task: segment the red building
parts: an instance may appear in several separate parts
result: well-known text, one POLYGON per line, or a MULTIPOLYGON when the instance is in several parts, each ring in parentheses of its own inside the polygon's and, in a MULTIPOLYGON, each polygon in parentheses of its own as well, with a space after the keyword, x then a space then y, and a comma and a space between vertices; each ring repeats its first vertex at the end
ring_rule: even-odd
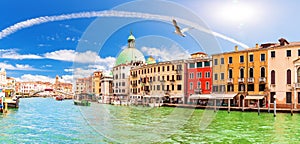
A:
POLYGON ((192 58, 188 60, 188 64, 187 71, 188 72, 187 79, 187 85, 186 83, 187 89, 187 95, 189 96, 193 94, 210 94, 212 90, 212 63, 211 58, 208 57, 207 54, 206 54, 202 52, 199 52, 191 54, 192 58))

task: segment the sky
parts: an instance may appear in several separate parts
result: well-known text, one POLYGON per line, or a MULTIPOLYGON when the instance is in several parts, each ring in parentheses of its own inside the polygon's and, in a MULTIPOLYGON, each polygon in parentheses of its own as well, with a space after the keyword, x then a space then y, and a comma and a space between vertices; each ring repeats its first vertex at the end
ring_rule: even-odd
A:
POLYGON ((25 0, 1 0, 0 5, 0 67, 6 69, 8 77, 13 77, 20 81, 48 81, 53 82, 56 75, 60 76, 62 82, 73 82, 76 78, 88 76, 94 71, 101 70, 108 73, 114 65, 115 60, 122 49, 126 48, 128 35, 132 32, 136 39, 136 46, 146 57, 153 56, 159 61, 169 60, 188 57, 192 53, 202 51, 211 54, 232 51, 236 44, 241 49, 254 47, 256 43, 276 42, 282 37, 290 41, 299 41, 300 26, 300 19, 297 18, 299 1, 285 0, 169 0, 140 0, 136 1, 124 0, 113 1, 109 0, 25 0), (175 34, 171 19, 175 19, 181 28, 189 27, 193 28, 186 32, 186 38, 175 34))

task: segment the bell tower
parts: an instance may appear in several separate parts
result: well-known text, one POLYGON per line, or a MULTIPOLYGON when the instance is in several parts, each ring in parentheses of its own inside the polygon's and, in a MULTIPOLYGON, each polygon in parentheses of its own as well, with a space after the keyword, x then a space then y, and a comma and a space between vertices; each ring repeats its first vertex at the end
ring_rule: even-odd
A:
POLYGON ((130 32, 130 36, 128 38, 128 48, 135 48, 135 38, 132 33, 133 32, 130 32))

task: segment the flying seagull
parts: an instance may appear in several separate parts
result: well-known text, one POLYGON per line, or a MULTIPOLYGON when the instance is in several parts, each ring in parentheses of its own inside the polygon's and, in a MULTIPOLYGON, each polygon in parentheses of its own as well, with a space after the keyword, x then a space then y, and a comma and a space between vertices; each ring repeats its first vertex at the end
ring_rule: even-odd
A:
POLYGON ((186 28, 180 29, 180 28, 177 24, 176 20, 174 18, 173 20, 173 24, 175 28, 175 33, 183 37, 187 36, 183 33, 185 32, 191 29, 192 29, 192 27, 190 28, 186 28))

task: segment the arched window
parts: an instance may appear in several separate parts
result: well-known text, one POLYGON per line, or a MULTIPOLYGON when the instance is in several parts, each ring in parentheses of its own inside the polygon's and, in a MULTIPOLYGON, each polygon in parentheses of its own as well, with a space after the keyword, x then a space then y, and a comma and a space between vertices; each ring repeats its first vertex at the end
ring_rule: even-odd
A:
POLYGON ((287 84, 291 84, 291 70, 289 68, 287 71, 287 84))
POLYGON ((261 78, 265 77, 265 68, 263 67, 261 67, 261 71, 259 72, 261 72, 260 77, 263 77, 261 78))
POLYGON ((197 88, 200 89, 201 87, 201 82, 198 81, 197 84, 197 88))
POLYGON ((297 71, 297 83, 300 83, 300 68, 298 68, 297 71))
POLYGON ((250 68, 249 71, 249 77, 252 78, 254 77, 253 68, 250 68))
POLYGON ((242 68, 240 68, 240 78, 244 78, 244 69, 242 68))
POLYGON ((228 75, 229 77, 227 78, 232 78, 233 77, 232 70, 233 69, 229 69, 228 75))
POLYGON ((206 82, 206 90, 209 90, 210 89, 209 82, 206 82))
POLYGON ((193 82, 190 82, 190 90, 193 90, 193 82))
POLYGON ((275 71, 273 69, 271 72, 271 84, 275 84, 275 71))

